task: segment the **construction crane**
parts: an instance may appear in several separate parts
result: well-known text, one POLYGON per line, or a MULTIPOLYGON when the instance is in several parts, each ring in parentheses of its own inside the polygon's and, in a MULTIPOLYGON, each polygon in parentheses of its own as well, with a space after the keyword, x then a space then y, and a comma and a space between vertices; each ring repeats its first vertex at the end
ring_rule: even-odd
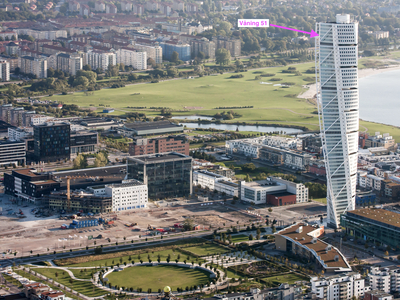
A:
POLYGON ((71 201, 70 192, 70 182, 71 178, 68 176, 66 177, 67 181, 67 208, 68 210, 66 211, 70 212, 70 199, 71 201))

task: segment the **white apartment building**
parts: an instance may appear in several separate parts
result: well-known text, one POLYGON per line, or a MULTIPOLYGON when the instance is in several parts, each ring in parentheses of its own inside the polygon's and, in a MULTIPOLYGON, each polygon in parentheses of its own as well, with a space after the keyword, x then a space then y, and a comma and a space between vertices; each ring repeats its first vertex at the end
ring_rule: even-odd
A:
POLYGON ((0 81, 10 81, 10 63, 6 61, 0 61, 0 81))
POLYGON ((24 34, 29 35, 36 39, 43 39, 54 40, 60 37, 68 38, 68 34, 66 30, 54 30, 46 31, 36 30, 25 28, 21 28, 23 29, 15 29, 15 31, 19 34, 24 34))
POLYGON ((91 50, 86 53, 86 63, 90 65, 93 70, 100 68, 104 70, 107 70, 109 65, 116 65, 116 54, 111 52, 106 52, 95 50, 91 50))
POLYGON ((43 124, 47 122, 48 120, 53 119, 53 117, 47 116, 45 115, 33 114, 29 116, 30 120, 30 124, 33 126, 35 126, 43 124))
POLYGON ((350 15, 336 15, 336 22, 316 23, 316 32, 320 35, 315 38, 316 42, 316 66, 317 88, 317 100, 320 117, 320 123, 322 138, 322 147, 325 157, 327 180, 328 223, 336 228, 340 226, 340 216, 346 211, 355 209, 355 201, 357 177, 358 136, 359 120, 358 64, 358 23, 350 21, 350 15))
POLYGON ((47 60, 43 58, 37 58, 29 56, 22 56, 24 57, 19 57, 18 62, 18 67, 20 68, 20 72, 27 74, 33 74, 37 76, 37 78, 47 78, 47 60))
POLYGON ((156 63, 157 64, 161 64, 163 55, 162 48, 161 46, 157 45, 151 46, 153 45, 148 45, 135 43, 134 46, 135 49, 139 51, 143 51, 146 52, 147 56, 147 58, 152 58, 156 63))
POLYGON ((105 194, 112 197, 112 211, 123 211, 137 209, 142 209, 147 207, 148 199, 148 190, 147 185, 139 181, 135 180, 125 180, 120 184, 113 184, 105 186, 105 194))
POLYGON ((229 196, 238 196, 238 192, 239 186, 237 183, 233 183, 230 179, 224 176, 217 174, 204 170, 198 170, 193 172, 193 184, 198 186, 199 185, 204 188, 208 188, 211 190, 215 190, 221 193, 224 193, 229 196))
POLYGON ((24 141, 0 141, 0 165, 6 165, 13 164, 17 166, 17 165, 21 165, 26 163, 26 146, 24 141))
POLYGON ((8 130, 8 139, 11 141, 17 141, 21 140, 25 137, 29 136, 33 136, 33 127, 14 128, 9 127, 8 130))
POLYGON ((331 300, 342 300, 346 299, 350 300, 353 296, 357 298, 362 297, 367 290, 370 288, 365 286, 365 281, 359 273, 351 272, 325 277, 317 277, 311 278, 311 292, 317 295, 318 299, 331 300))
POLYGON ((122 63, 126 66, 132 66, 134 69, 139 70, 146 70, 147 68, 147 53, 144 51, 138 51, 134 49, 126 47, 122 47, 116 51, 116 60, 118 64, 122 63))
POLYGON ((368 276, 368 282, 372 290, 378 290, 383 291, 387 293, 400 292, 400 269, 396 266, 392 266, 386 267, 381 268, 377 267, 371 267, 368 276))

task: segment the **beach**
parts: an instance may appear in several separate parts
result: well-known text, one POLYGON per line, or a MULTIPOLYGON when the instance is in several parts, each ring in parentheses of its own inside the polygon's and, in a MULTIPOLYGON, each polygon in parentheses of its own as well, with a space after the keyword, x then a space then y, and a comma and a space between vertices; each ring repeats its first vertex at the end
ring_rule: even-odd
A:
MULTIPOLYGON (((385 68, 375 69, 370 68, 368 69, 360 69, 358 72, 359 76, 357 77, 362 78, 363 78, 374 75, 387 72, 389 71, 400 70, 400 66, 398 65, 389 65, 389 66, 385 68)), ((298 96, 298 98, 309 99, 314 98, 316 94, 316 84, 312 84, 308 85, 304 85, 303 88, 308 88, 308 90, 298 96)))

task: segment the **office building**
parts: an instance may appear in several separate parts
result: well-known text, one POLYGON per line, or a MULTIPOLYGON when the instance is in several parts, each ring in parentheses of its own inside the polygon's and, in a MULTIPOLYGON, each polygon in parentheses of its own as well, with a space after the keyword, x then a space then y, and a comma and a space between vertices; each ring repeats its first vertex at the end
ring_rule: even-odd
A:
POLYGON ((130 210, 147 208, 148 198, 148 189, 146 185, 139 181, 135 180, 125 180, 119 184, 105 185, 105 194, 112 197, 112 211, 125 211, 130 210))
POLYGON ((47 60, 44 58, 37 58, 30 56, 22 56, 24 57, 19 57, 18 67, 20 68, 20 72, 26 74, 31 74, 36 75, 37 78, 47 78, 47 60))
POLYGON ((351 211, 347 211, 341 218, 341 226, 345 228, 345 233, 364 240, 369 240, 374 243, 395 248, 400 244, 400 215, 399 213, 383 209, 366 208, 364 209, 359 209, 351 211))
POLYGON ((4 60, 5 61, 1 61, 0 59, 0 81, 10 81, 10 63, 4 60))
POLYGON ((74 76, 75 76, 77 71, 82 69, 83 65, 83 61, 79 54, 71 54, 61 53, 57 55, 57 69, 61 70, 74 76))
POLYGON ((305 223, 296 223, 279 231, 275 235, 275 244, 277 250, 289 252, 290 254, 304 258, 312 263, 316 263, 318 267, 323 269, 325 273, 332 272, 344 272, 352 270, 346 259, 338 249, 318 238, 324 234, 324 226, 312 226, 305 223))
POLYGON ((11 127, 9 128, 8 129, 8 140, 11 141, 18 141, 22 140, 26 137, 31 136, 33 136, 33 128, 31 127, 23 127, 21 128, 11 127))
POLYGON ((175 136, 159 138, 153 138, 149 139, 139 136, 135 136, 137 137, 133 137, 133 142, 129 144, 129 155, 134 156, 138 155, 153 154, 167 152, 175 152, 180 153, 185 155, 189 155, 189 144, 186 140, 185 137, 175 136))
POLYGON ((70 135, 70 143, 71 155, 73 154, 84 153, 93 153, 96 151, 95 147, 97 146, 98 142, 98 133, 94 131, 81 131, 77 132, 71 132, 70 135))
POLYGON ((163 57, 163 58, 167 60, 171 60, 173 52, 177 52, 179 60, 185 61, 189 61, 191 58, 191 48, 189 44, 184 43, 180 41, 174 41, 170 40, 170 41, 161 42, 160 45, 162 49, 163 57))
POLYGON ((33 202, 35 202, 42 199, 43 196, 50 194, 50 192, 60 189, 60 183, 52 180, 48 173, 39 173, 34 169, 23 169, 21 170, 12 171, 12 173, 4 173, 4 181, 5 193, 13 195, 21 199, 27 200, 33 202))
POLYGON ((105 70, 103 71, 107 70, 109 65, 116 65, 116 54, 111 52, 107 52, 96 50, 89 50, 86 54, 86 64, 89 64, 93 70, 97 69, 98 68, 105 70))
POLYGON ((34 126, 34 156, 36 161, 55 161, 67 159, 70 159, 70 125, 65 123, 47 123, 40 125, 34 126))
POLYGON ((201 186, 203 188, 207 188, 212 191, 213 190, 231 197, 238 196, 239 186, 237 183, 233 183, 230 179, 222 175, 217 174, 206 170, 197 170, 193 172, 193 184, 197 186, 201 186))
POLYGON ((358 138, 359 118, 358 63, 358 23, 352 22, 349 15, 336 15, 336 22, 316 24, 316 30, 319 35, 316 39, 316 53, 317 99, 320 117, 320 123, 324 156, 326 165, 327 181, 327 196, 328 224, 336 228, 340 226, 340 215, 347 211, 355 209, 355 199, 357 175, 358 138))
POLYGON ((359 273, 349 272, 350 273, 331 275, 333 276, 319 277, 315 277, 311 279, 311 291, 316 294, 318 299, 331 300, 343 300, 356 299, 360 299, 369 288, 365 283, 365 281, 359 273))
POLYGON ((255 204, 266 204, 266 203, 274 205, 285 205, 308 202, 308 189, 303 184, 291 182, 277 177, 270 177, 265 180, 247 182, 243 181, 239 182, 239 196, 242 201, 252 202, 255 204))
POLYGON ((138 51, 132 48, 124 47, 122 47, 116 51, 116 60, 118 64, 122 63, 126 66, 132 66, 134 69, 139 70, 146 70, 147 68, 147 53, 144 51, 138 51))
POLYGON ((127 179, 135 179, 144 183, 148 188, 148 198, 152 200, 177 197, 188 197, 192 192, 192 157, 173 152, 169 153, 128 157, 127 164, 127 179))
POLYGON ((17 166, 22 165, 26 163, 26 146, 24 141, 10 141, 4 140, 6 141, 0 141, 0 166, 9 165, 13 164, 13 165, 17 166))
POLYGON ((130 131, 134 135, 140 136, 160 134, 164 134, 180 132, 184 132, 184 127, 180 125, 173 123, 169 121, 157 121, 153 122, 144 122, 124 123, 124 129, 129 133, 130 131))

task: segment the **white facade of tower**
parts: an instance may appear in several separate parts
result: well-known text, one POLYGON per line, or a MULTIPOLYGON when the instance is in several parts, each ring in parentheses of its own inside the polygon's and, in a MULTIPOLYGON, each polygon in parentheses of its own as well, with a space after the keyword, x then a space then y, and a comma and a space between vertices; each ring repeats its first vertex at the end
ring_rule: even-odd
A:
POLYGON ((350 15, 336 15, 336 23, 316 23, 316 31, 319 35, 316 39, 316 64, 317 98, 323 149, 326 163, 327 183, 328 223, 336 228, 340 226, 340 215, 346 211, 355 209, 355 202, 357 171, 359 114, 358 69, 358 23, 350 22, 350 15))

